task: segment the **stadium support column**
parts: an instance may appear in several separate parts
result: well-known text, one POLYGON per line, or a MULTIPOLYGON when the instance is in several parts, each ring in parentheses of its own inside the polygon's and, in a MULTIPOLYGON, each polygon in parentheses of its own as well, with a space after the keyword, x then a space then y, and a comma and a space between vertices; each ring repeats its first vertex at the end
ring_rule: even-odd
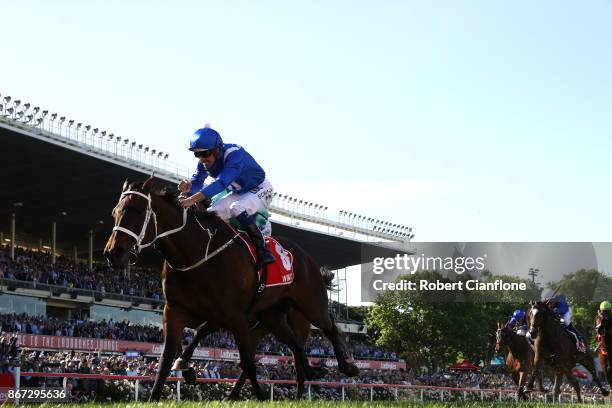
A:
POLYGON ((52 250, 51 257, 51 264, 55 266, 56 256, 56 232, 57 222, 53 220, 52 225, 52 234, 51 247, 52 245, 51 252, 52 250))
POLYGON ((90 273, 93 272, 93 239, 94 233, 93 229, 89 229, 89 235, 88 256, 88 261, 89 269, 90 273))
POLYGON ((12 260, 16 259, 15 258, 15 226, 16 214, 13 212, 11 216, 11 242, 10 255, 12 260))
POLYGON ((78 252, 77 247, 75 244, 73 247, 73 256, 75 267, 78 263, 78 252))

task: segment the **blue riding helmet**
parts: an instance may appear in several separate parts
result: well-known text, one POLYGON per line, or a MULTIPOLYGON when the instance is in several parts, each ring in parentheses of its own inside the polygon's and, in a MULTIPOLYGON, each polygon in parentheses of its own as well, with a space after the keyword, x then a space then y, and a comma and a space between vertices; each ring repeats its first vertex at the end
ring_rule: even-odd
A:
POLYGON ((223 144, 222 138, 218 132, 208 127, 204 127, 195 131, 190 141, 190 151, 200 151, 209 150, 217 147, 221 147, 223 144))
POLYGON ((519 320, 525 317, 525 312, 522 310, 520 309, 518 309, 513 312, 512 316, 515 320, 519 320))

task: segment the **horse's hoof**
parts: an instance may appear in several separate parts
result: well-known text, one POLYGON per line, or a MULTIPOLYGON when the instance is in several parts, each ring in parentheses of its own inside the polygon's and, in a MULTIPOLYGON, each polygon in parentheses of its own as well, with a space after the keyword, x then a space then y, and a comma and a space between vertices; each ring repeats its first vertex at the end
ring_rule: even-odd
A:
POLYGON ((197 383, 196 379, 197 377, 195 370, 193 368, 189 367, 188 369, 183 371, 182 375, 188 385, 196 385, 197 383))
POLYGON ((190 368, 188 364, 188 361, 184 360, 183 359, 179 357, 180 358, 176 359, 171 369, 173 371, 182 371, 187 370, 190 368))
POLYGON ((606 397, 610 394, 609 390, 605 389, 602 388, 602 394, 605 398, 606 397))
POLYGON ((228 402, 233 401, 237 401, 240 399, 239 395, 233 394, 235 393, 230 393, 229 395, 224 398, 223 397, 223 401, 228 402))
POLYGON ((345 366, 344 366, 342 370, 340 370, 342 373, 349 377, 354 377, 359 375, 359 370, 357 366, 353 364, 349 363, 345 366))
POLYGON ((327 369, 323 367, 309 367, 311 368, 305 370, 305 374, 308 380, 311 381, 320 380, 318 379, 324 378, 327 373, 327 369))

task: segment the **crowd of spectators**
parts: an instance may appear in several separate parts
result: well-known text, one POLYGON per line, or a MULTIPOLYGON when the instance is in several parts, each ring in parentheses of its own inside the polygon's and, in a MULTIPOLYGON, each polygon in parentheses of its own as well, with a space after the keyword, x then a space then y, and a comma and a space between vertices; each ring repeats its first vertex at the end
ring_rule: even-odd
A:
MULTIPOLYGON (((112 320, 104 320, 97 322, 89 320, 66 320, 53 317, 33 316, 11 313, 13 314, 0 314, 0 329, 4 332, 18 332, 26 334, 32 334, 91 338, 134 341, 153 343, 163 343, 163 334, 161 328, 151 325, 147 326, 135 324, 127 321, 116 322, 112 320)), ((386 352, 355 339, 349 338, 348 344, 353 351, 354 358, 375 359, 397 359, 396 353, 386 352)), ((328 340, 314 331, 306 345, 305 350, 308 355, 314 357, 334 357, 334 352, 328 340)), ((225 331, 220 331, 209 335, 200 342, 201 346, 206 347, 236 349, 237 347, 231 334, 225 331)), ((291 353, 287 346, 281 343, 271 335, 266 335, 257 347, 257 352, 261 354, 290 355, 291 353)), ((188 344, 196 333, 192 330, 186 330, 184 334, 184 344, 188 344)))
MULTIPOLYGON (((445 370, 430 374, 407 370, 361 370, 358 377, 348 378, 333 368, 328 368, 327 374, 320 381, 330 383, 341 383, 346 385, 344 392, 347 399, 368 399, 372 397, 378 400, 395 399, 394 390, 387 388, 376 388, 371 396, 369 388, 350 388, 350 384, 386 384, 481 389, 488 398, 498 399, 499 395, 487 390, 514 390, 514 385, 507 373, 490 371, 476 372, 454 372, 445 370)), ((157 360, 145 356, 129 357, 122 355, 105 355, 98 352, 90 353, 70 351, 53 352, 25 350, 21 351, 22 387, 60 386, 60 379, 46 379, 26 375, 30 372, 70 373, 133 376, 154 376, 157 370, 157 360)), ((67 385, 73 401, 129 401, 134 399, 134 382, 127 380, 115 380, 69 379, 67 385)), ((241 372, 237 362, 200 360, 192 363, 198 378, 219 379, 237 379, 241 372)), ((182 399, 219 399, 227 395, 232 384, 199 383, 194 386, 183 384, 181 388, 182 399)), ((291 380, 295 378, 293 366, 287 362, 276 365, 257 364, 258 378, 264 380, 291 380)), ((437 390, 431 389, 422 394, 420 389, 402 389, 399 396, 403 398, 448 399, 454 395, 465 399, 466 394, 446 390, 445 398, 437 390)), ((337 400, 342 398, 342 387, 337 385, 315 386, 311 388, 312 398, 337 400)), ((294 398, 295 386, 275 385, 275 399, 294 398)), ((152 386, 152 381, 140 381, 139 395, 141 399, 147 398, 152 386)), ((176 387, 169 383, 164 390, 164 398, 176 398, 176 387)), ((582 392, 596 394, 591 381, 581 380, 582 392)), ((246 386, 242 395, 252 398, 250 387, 246 386)), ((502 395, 510 400, 515 397, 512 393, 502 395)), ((475 400, 483 397, 477 393, 471 393, 475 400)), ((552 390, 552 384, 546 380, 545 386, 552 390)), ((564 386, 563 392, 572 392, 568 386, 564 386)), ((178 371, 171 375, 180 376, 178 371)))
POLYGON ((11 259, 7 248, 3 248, 0 252, 0 278, 32 282, 58 286, 68 289, 79 289, 95 291, 103 296, 107 293, 113 293, 131 296, 136 296, 159 301, 163 298, 162 293, 159 273, 149 269, 138 267, 132 267, 129 273, 118 273, 109 266, 102 263, 95 263, 91 272, 85 262, 75 263, 73 259, 69 259, 63 256, 56 257, 55 265, 50 263, 50 254, 16 247, 15 260, 11 259))

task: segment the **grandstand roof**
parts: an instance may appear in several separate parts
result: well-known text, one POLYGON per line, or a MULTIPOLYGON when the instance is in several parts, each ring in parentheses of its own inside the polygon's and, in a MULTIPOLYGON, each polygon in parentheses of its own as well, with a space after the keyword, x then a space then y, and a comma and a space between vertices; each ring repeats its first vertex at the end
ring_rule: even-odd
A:
MULTIPOLYGON (((48 244, 51 234, 51 222, 57 219, 57 240, 59 249, 71 254, 73 246, 77 245, 80 256, 85 257, 87 250, 88 230, 95 229, 94 252, 99 256, 112 227, 111 210, 117 202, 121 186, 126 177, 136 180, 145 179, 148 175, 147 170, 128 167, 117 162, 111 156, 103 157, 97 152, 39 136, 26 129, 21 129, 0 123, 0 141, 2 181, 0 192, 0 229, 7 239, 10 228, 10 213, 17 211, 17 243, 29 239, 32 243, 41 238, 48 244), (16 202, 24 203, 21 207, 13 206, 16 202)), ((273 221, 274 234, 287 237, 298 243, 315 258, 318 263, 336 269, 367 262, 374 256, 393 256, 401 250, 373 243, 364 242, 296 227, 288 224, 273 221), (362 258, 365 251, 370 259, 362 258)), ((162 259, 153 251, 149 251, 140 261, 148 263, 159 263, 162 259)), ((174 183, 170 178, 162 175, 162 179, 174 183)))

